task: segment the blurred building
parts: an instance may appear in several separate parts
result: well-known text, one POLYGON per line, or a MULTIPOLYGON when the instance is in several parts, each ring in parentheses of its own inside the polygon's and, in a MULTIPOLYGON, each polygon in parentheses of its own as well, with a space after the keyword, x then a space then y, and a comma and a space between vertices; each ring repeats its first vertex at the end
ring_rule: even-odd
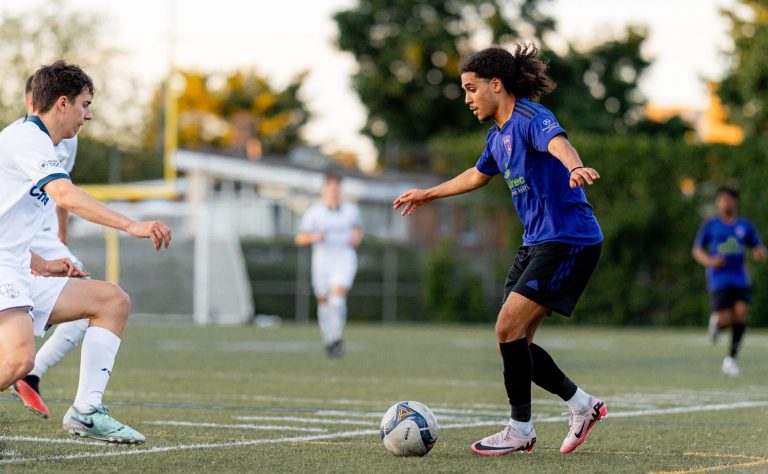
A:
POLYGON ((266 239, 291 238, 296 233, 301 217, 310 205, 319 200, 325 173, 331 172, 342 176, 342 200, 356 203, 360 207, 366 234, 384 240, 421 245, 430 245, 443 240, 450 240, 463 247, 496 246, 505 244, 500 229, 514 211, 511 206, 499 212, 480 209, 475 205, 469 206, 463 197, 437 202, 419 209, 417 217, 404 218, 391 207, 394 199, 407 189, 432 187, 444 179, 439 176, 388 171, 375 175, 364 174, 356 169, 341 167, 315 149, 299 149, 286 156, 263 156, 256 160, 218 154, 179 150, 175 156, 176 168, 185 174, 184 193, 188 202, 194 207, 206 203, 210 207, 208 228, 213 232, 226 232, 244 238, 266 239))

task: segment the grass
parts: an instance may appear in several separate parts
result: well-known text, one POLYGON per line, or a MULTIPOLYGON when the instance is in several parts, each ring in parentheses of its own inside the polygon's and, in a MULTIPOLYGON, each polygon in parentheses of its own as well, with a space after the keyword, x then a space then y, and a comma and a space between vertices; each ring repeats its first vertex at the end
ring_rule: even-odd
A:
POLYGON ((0 393, 0 471, 5 472, 307 472, 497 472, 503 469, 537 473, 760 472, 768 471, 768 332, 749 331, 740 361, 743 376, 729 379, 718 372, 726 347, 708 345, 703 330, 660 330, 542 327, 537 342, 548 350, 572 379, 607 402, 610 416, 593 431, 588 442, 573 454, 564 456, 557 451, 567 429, 561 400, 535 387, 533 395, 538 443, 535 452, 488 459, 470 454, 470 443, 500 429, 508 410, 501 377, 501 361, 495 352, 492 326, 352 325, 347 332, 349 352, 342 360, 324 358, 316 327, 288 325, 269 329, 253 327, 197 327, 189 325, 134 322, 127 331, 105 399, 113 415, 147 435, 148 443, 140 447, 112 446, 70 439, 59 423, 76 390, 79 358, 75 352, 48 373, 41 384, 52 418, 43 421, 24 409, 8 392, 0 393), (418 400, 433 408, 442 427, 436 447, 424 458, 394 458, 384 449, 377 434, 380 417, 391 404, 404 399, 418 400))

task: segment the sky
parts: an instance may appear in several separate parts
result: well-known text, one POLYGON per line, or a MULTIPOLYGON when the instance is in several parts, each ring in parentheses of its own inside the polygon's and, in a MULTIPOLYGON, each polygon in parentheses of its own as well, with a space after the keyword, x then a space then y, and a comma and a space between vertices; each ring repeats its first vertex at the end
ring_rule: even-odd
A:
MULTIPOLYGON (((209 72, 226 72, 250 67, 273 80, 279 88, 304 69, 311 71, 301 92, 314 116, 304 132, 309 143, 323 146, 326 151, 349 150, 361 156, 361 167, 370 170, 375 163, 375 151, 370 141, 358 133, 364 124, 366 111, 351 86, 350 78, 357 68, 352 56, 335 48, 336 27, 332 19, 333 13, 353 7, 357 0, 248 0, 134 0, 130 1, 68 0, 68 6, 102 15, 109 26, 111 43, 126 52, 125 59, 146 86, 147 99, 152 88, 169 70, 171 59, 178 67, 209 72)), ((545 10, 556 18, 560 38, 585 49, 599 41, 618 37, 627 25, 644 25, 650 30, 644 53, 655 61, 641 83, 641 90, 656 105, 703 107, 706 100, 705 79, 719 79, 728 62, 723 52, 729 45, 726 22, 718 12, 721 7, 733 7, 735 0, 552 0, 545 10)), ((26 12, 35 4, 26 0, 3 0, 1 8, 26 12)))

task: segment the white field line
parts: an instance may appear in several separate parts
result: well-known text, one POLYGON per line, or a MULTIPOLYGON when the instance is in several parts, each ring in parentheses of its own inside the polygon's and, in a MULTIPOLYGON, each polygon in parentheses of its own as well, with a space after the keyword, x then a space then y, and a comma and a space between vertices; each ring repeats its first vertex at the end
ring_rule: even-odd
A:
POLYGON ((305 428, 290 426, 264 425, 244 424, 222 424, 206 422, 191 422, 167 420, 157 420, 155 421, 145 421, 144 424, 163 426, 198 427, 236 429, 260 430, 267 431, 291 431, 306 432, 323 433, 329 431, 321 428, 305 428))
POLYGON ((371 426, 371 421, 355 420, 342 420, 326 418, 309 418, 289 416, 282 417, 276 416, 234 416, 233 418, 240 421, 269 421, 292 422, 298 422, 310 424, 329 424, 344 425, 371 426))
MULTIPOLYGON (((339 419, 343 417, 364 418, 379 420, 383 417, 383 413, 359 414, 347 414, 340 412, 329 415, 334 418, 318 418, 294 416, 253 416, 249 415, 233 416, 233 419, 241 421, 269 421, 292 422, 300 422, 312 424, 329 424, 359 426, 371 426, 371 421, 367 421, 360 419, 339 419)), ((468 416, 461 416, 461 417, 446 415, 439 411, 435 410, 436 415, 442 420, 467 420, 468 416)), ((314 414, 320 415, 319 412, 314 414)), ((493 414, 498 416, 498 413, 493 414)))
POLYGON ((62 444, 89 445, 100 446, 104 446, 105 442, 79 440, 75 439, 59 438, 47 438, 28 436, 0 436, 0 442, 4 441, 23 442, 41 443, 62 444))
MULTIPOLYGON (((66 455, 50 455, 34 457, 21 457, 0 459, 0 464, 13 464, 27 462, 51 461, 138 455, 197 449, 209 449, 281 443, 309 442, 313 441, 339 439, 361 436, 378 434, 380 430, 354 430, 341 432, 312 435, 215 443, 181 445, 108 452, 85 452, 66 455)), ((762 407, 768 407, 768 401, 754 401, 726 404, 697 405, 697 406, 617 412, 609 413, 609 416, 615 418, 670 414, 688 413, 762 407)), ((442 425, 440 429, 456 429, 504 424, 505 420, 483 421, 442 425)), ((547 417, 534 420, 538 422, 561 422, 564 417, 547 417)), ((16 441, 17 437, 0 436, 0 441, 16 441)), ((201 424, 189 424, 194 427, 201 424)))

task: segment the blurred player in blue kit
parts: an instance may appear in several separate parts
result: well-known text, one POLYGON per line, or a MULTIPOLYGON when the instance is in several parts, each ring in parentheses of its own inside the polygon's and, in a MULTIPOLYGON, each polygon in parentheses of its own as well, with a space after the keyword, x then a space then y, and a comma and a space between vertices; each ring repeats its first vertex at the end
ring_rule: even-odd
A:
POLYGON ((560 448, 561 453, 572 452, 585 441, 593 426, 607 414, 605 402, 583 391, 564 374, 545 350, 532 341, 543 319, 554 311, 567 316, 571 314, 597 264, 601 250, 603 235, 582 188, 600 178, 597 170, 585 166, 552 113, 534 101, 555 88, 545 71, 547 66, 538 58, 538 51, 533 45, 517 44, 513 53, 498 47, 485 49, 464 60, 460 67, 462 88, 465 92, 465 102, 478 120, 495 122, 488 132, 484 150, 475 165, 454 178, 430 189, 415 189, 405 192, 394 201, 394 209, 402 208, 402 215, 411 215, 415 209, 436 199, 466 193, 487 185, 495 175, 501 175, 509 188, 513 202, 524 227, 523 241, 504 285, 504 299, 496 323, 496 334, 504 370, 504 383, 511 408, 511 416, 504 430, 474 443, 470 448, 477 455, 498 456, 517 451, 532 451, 537 440, 531 417, 531 382, 561 397, 570 409, 570 429, 560 448))
POLYGON ((731 327, 732 337, 728 355, 723 360, 721 369, 724 374, 737 377, 741 372, 735 360, 741 347, 746 327, 747 314, 752 295, 751 284, 745 265, 745 256, 747 248, 751 248, 753 256, 756 260, 765 261, 768 255, 753 224, 746 219, 739 217, 737 210, 739 194, 733 187, 723 186, 717 190, 715 200, 717 216, 705 222, 700 229, 695 239, 692 254, 695 260, 706 268, 707 287, 712 311, 708 327, 708 334, 713 343, 717 341, 721 329, 731 327))

